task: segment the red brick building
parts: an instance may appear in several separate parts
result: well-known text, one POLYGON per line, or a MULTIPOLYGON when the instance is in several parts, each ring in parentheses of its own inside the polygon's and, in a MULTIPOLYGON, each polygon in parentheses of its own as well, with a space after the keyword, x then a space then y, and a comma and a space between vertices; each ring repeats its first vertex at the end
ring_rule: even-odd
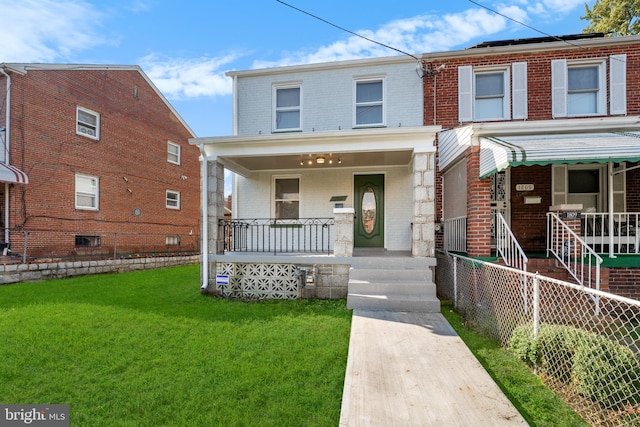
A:
MULTIPOLYGON (((441 247, 476 257, 489 257, 497 253, 496 214, 501 213, 526 254, 543 257, 551 253, 556 235, 548 231, 553 212, 561 218, 576 214, 579 219, 572 230, 604 258, 635 255, 640 252, 639 226, 640 152, 640 37, 611 37, 582 35, 484 43, 464 50, 423 55, 424 73, 425 125, 441 125, 443 129, 438 138, 437 217, 441 219, 444 232, 438 240, 441 247)), ((574 237, 561 242, 567 247, 575 247, 574 237)), ((611 290, 616 291, 617 284, 611 283, 611 290)))
POLYGON ((200 169, 198 148, 188 144, 188 139, 196 136, 138 66, 19 64, 0 64, 0 141, 4 148, 0 156, 0 240, 12 253, 31 257, 84 258, 91 256, 134 256, 151 254, 197 252, 199 248, 200 169))

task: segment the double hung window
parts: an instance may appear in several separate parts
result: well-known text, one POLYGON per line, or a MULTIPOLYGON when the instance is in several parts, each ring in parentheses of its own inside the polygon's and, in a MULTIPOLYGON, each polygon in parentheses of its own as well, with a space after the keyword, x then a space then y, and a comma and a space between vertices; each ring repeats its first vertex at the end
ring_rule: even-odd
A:
POLYGON ((301 130, 301 87, 298 85, 291 85, 289 86, 278 86, 274 87, 275 108, 274 117, 274 129, 277 131, 292 131, 301 130))
POLYGON ((93 210, 99 210, 99 181, 98 177, 80 174, 76 174, 75 179, 75 203, 76 209, 93 210))
POLYGON ((98 140, 100 131, 100 116, 98 113, 82 107, 77 107, 76 114, 76 134, 84 136, 93 139, 98 140))
POLYGON ((297 177, 288 177, 286 178, 275 178, 274 183, 275 195, 274 193, 275 209, 275 219, 299 219, 300 191, 300 179, 297 177))
POLYGON ((355 83, 355 126, 379 126, 384 125, 385 120, 384 101, 384 80, 380 78, 357 80, 355 83))

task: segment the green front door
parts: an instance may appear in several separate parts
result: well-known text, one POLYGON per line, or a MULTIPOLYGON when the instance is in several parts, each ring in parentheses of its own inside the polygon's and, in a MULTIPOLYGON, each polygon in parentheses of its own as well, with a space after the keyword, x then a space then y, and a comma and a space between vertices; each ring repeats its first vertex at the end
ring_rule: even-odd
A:
POLYGON ((379 174, 377 175, 358 175, 354 176, 354 206, 356 213, 356 217, 354 227, 354 247, 384 247, 384 175, 379 174))

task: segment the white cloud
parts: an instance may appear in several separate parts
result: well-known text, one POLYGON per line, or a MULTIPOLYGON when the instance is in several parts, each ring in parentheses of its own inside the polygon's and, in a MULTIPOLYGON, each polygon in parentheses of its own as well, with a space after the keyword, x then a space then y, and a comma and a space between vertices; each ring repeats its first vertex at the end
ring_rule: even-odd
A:
POLYGON ((68 58, 76 52, 95 46, 104 42, 98 33, 102 16, 93 6, 86 2, 79 0, 0 0, 0 62, 51 62, 68 58))
MULTIPOLYGON (((433 15, 423 15, 401 20, 396 20, 386 24, 376 31, 365 30, 355 31, 360 35, 408 53, 415 54, 447 50, 479 36, 494 33, 505 29, 507 23, 505 18, 485 10, 472 9, 457 14, 433 15)), ((297 53, 281 60, 272 62, 257 61, 252 65, 257 68, 307 63, 312 63, 369 57, 386 56, 400 53, 356 36, 352 36, 345 40, 338 41, 330 45, 321 47, 312 53, 297 53)))
MULTIPOLYGON (((445 51, 465 45, 477 38, 494 34, 510 29, 521 29, 517 22, 536 28, 531 23, 534 19, 547 18, 559 19, 579 6, 582 7, 584 0, 508 0, 495 6, 487 6, 499 13, 480 7, 475 7, 460 12, 441 15, 428 14, 390 22, 375 31, 367 30, 354 31, 360 35, 411 54, 445 51)), ((252 68, 261 68, 352 59, 393 55, 399 53, 356 36, 351 36, 345 39, 319 48, 312 52, 296 52, 276 61, 255 61, 252 68)))
POLYGON ((232 80, 224 75, 225 71, 222 67, 236 60, 240 56, 232 54, 223 57, 213 58, 185 59, 180 58, 162 59, 152 53, 140 59, 140 66, 163 94, 169 98, 178 99, 207 96, 230 95, 232 90, 232 80))

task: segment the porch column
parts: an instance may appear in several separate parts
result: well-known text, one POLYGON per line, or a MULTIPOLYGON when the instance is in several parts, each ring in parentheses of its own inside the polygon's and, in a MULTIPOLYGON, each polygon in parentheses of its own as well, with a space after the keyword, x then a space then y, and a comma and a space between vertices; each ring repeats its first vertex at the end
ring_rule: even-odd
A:
POLYGON ((221 254, 224 252, 224 237, 218 226, 218 219, 224 218, 224 168, 218 161, 209 161, 208 168, 208 190, 207 198, 208 212, 208 253, 221 254))
POLYGON ((412 256, 421 257, 435 257, 435 152, 422 153, 418 152, 414 153, 413 164, 413 206, 412 229, 412 256))
POLYGON ((467 149, 465 155, 467 159, 467 254, 472 257, 486 257, 491 256, 491 211, 490 188, 491 180, 487 178, 483 180, 479 179, 480 173, 480 145, 475 145, 467 149))
POLYGON ((335 226, 334 251, 334 256, 339 257, 350 257, 353 255, 354 237, 354 218, 355 212, 354 208, 334 208, 335 226))

